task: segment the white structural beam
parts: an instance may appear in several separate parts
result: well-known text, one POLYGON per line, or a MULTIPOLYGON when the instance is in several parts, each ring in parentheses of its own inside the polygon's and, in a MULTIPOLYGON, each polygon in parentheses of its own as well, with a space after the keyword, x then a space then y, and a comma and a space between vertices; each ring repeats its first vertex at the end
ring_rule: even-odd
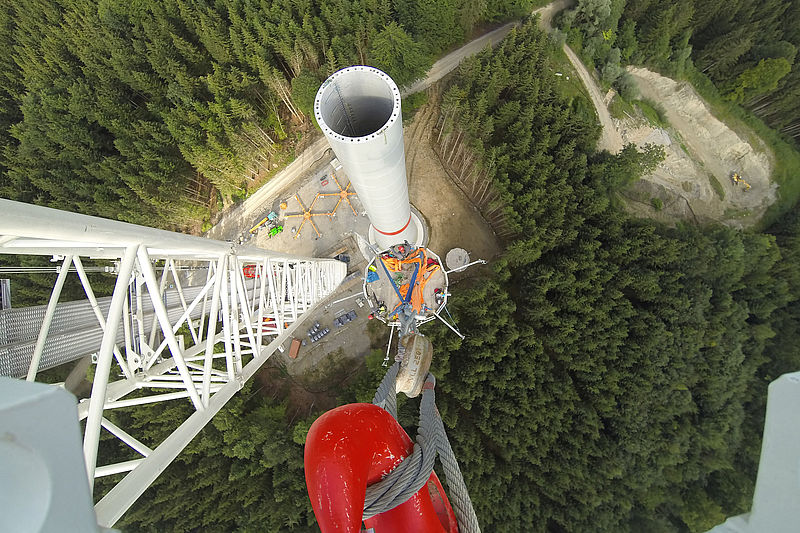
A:
POLYGON ((800 372, 793 372, 781 376, 769 385, 767 406, 757 478, 750 512, 729 518, 723 523, 711 529, 708 533, 794 533, 800 530, 800 413, 800 372))
POLYGON ((117 278, 100 350, 98 354, 89 409, 84 436, 84 453, 89 481, 93 479, 98 449, 100 429, 106 395, 106 390, 112 363, 113 348, 116 343, 117 326, 122 318, 124 302, 139 247, 138 245, 130 245, 123 256, 119 274, 117 278))
MULTIPOLYGON (((112 526, 143 492, 174 459, 182 450, 242 386, 237 380, 226 384, 212 397, 206 409, 195 412, 157 448, 147 458, 148 464, 139 466, 129 474, 95 506, 99 524, 106 527, 112 526)), ((263 352, 244 367, 241 374, 242 383, 254 375, 255 373, 278 347, 284 337, 279 337, 270 343, 263 352)), ((292 324, 285 332, 290 335, 300 322, 292 324)))
POLYGON ((144 244, 152 257, 196 260, 202 258, 216 258, 221 253, 229 253, 234 247, 240 258, 251 261, 270 256, 309 260, 304 257, 271 252, 251 246, 234 246, 228 242, 209 239, 96 217, 63 211, 4 199, 0 199, 0 210, 3 214, 1 228, 4 241, 1 246, 3 253, 36 255, 67 254, 64 250, 74 250, 76 256, 117 259, 122 256, 120 251, 134 244, 144 244), (53 252, 56 248, 62 251, 53 252))
POLYGON ((27 381, 34 381, 38 370, 46 339, 55 313, 56 307, 64 285, 73 256, 67 255, 61 271, 58 276, 51 294, 46 312, 44 317, 42 326, 39 332, 27 375, 27 381))
POLYGON ((85 421, 83 448, 86 473, 92 487, 95 478, 128 472, 95 506, 99 524, 110 528, 204 426, 293 332, 305 312, 315 308, 346 276, 346 265, 338 261, 301 257, 45 208, 0 199, 0 253, 50 256, 63 262, 48 308, 0 310, 0 370, 26 368, 30 380, 46 368, 90 354, 95 364, 91 396, 78 401, 78 418, 85 421), (152 448, 117 424, 116 410, 147 409, 149 404, 167 401, 190 402, 194 411, 162 442, 152 448), (117 263, 111 270, 117 277, 112 296, 97 299, 82 259, 107 259, 117 263), (126 446, 131 456, 105 465, 100 440, 102 427, 126 446), (62 288, 69 275, 75 276, 83 286, 88 303, 57 302, 62 288), (191 286, 181 272, 206 270, 204 285, 191 286), (86 338, 101 339, 95 352, 86 351, 86 338), (244 278, 243 266, 255 264, 255 278, 244 278), (48 356, 72 350, 70 357, 44 362, 48 356), (34 333, 30 317, 39 316, 42 324, 34 333), (157 267, 164 268, 160 278, 155 275, 157 267), (170 274, 174 288, 166 289, 170 274))

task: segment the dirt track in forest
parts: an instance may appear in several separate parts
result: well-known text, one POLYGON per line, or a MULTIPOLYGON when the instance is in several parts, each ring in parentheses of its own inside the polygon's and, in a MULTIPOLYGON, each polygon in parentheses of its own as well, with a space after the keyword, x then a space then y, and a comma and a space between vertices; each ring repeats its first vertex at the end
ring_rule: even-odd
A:
MULTIPOLYGON (((663 145, 667 157, 652 174, 644 177, 625 193, 627 209, 634 214, 673 223, 680 218, 697 223, 718 222, 736 227, 747 227, 757 223, 766 210, 777 198, 777 185, 770 181, 772 157, 763 143, 755 149, 726 125, 714 117, 702 99, 688 83, 675 81, 642 68, 628 67, 628 71, 634 78, 643 97, 662 106, 670 127, 664 128, 649 123, 644 116, 630 116, 624 120, 613 119, 607 107, 611 100, 605 97, 598 83, 574 52, 565 44, 563 48, 589 94, 602 126, 598 149, 618 153, 626 143, 632 142, 641 147, 649 143, 663 145), (735 185, 731 177, 736 171, 752 186, 748 191, 743 185, 735 185), (662 203, 659 210, 653 206, 653 201, 662 203)), ((541 9, 541 26, 546 31, 552 31, 551 20, 557 12, 573 4, 571 0, 558 0, 541 9)))
MULTIPOLYGON (((595 108, 602 127, 601 136, 597 147, 601 150, 605 149, 612 153, 617 153, 623 148, 623 141, 614 124, 604 100, 604 96, 600 88, 582 62, 568 45, 564 44, 562 48, 567 57, 572 64, 588 93, 595 108)), ((552 19, 557 13, 573 4, 573 0, 557 0, 534 12, 540 14, 540 27, 547 32, 552 31, 552 19)))

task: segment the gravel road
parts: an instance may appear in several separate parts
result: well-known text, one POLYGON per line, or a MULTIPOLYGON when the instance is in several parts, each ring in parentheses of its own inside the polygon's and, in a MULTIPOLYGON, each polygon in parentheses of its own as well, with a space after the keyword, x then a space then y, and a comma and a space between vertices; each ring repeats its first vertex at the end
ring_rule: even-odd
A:
MULTIPOLYGON (((225 212, 218 223, 210 231, 208 237, 220 239, 233 239, 247 229, 257 215, 261 215, 279 194, 297 180, 325 155, 329 148, 327 140, 322 135, 292 162, 241 204, 225 212)), ((519 22, 511 22, 477 38, 435 62, 424 79, 418 81, 403 90, 403 96, 424 90, 441 79, 453 70, 467 57, 478 53, 488 46, 498 44, 519 22)), ((614 126, 599 87, 580 60, 568 46, 564 45, 564 50, 589 93, 603 128, 602 135, 597 148, 616 153, 622 149, 623 143, 621 136, 614 126)), ((540 14, 540 24, 545 31, 551 31, 551 20, 556 13, 572 5, 573 0, 557 0, 533 12, 540 14)))
POLYGON ((474 55, 480 52, 490 45, 494 45, 502 41, 505 37, 519 22, 511 22, 484 35, 475 39, 458 49, 445 56, 441 59, 434 63, 424 79, 419 80, 410 86, 403 89, 402 94, 404 96, 422 91, 448 74, 458 66, 463 59, 469 56, 474 55))
POLYGON ((622 150, 623 146, 623 141, 613 122, 607 107, 604 101, 604 97, 595 81, 581 61, 568 45, 564 44, 563 49, 581 79, 589 94, 596 111, 602 127, 602 134, 597 146, 599 150, 605 149, 611 153, 615 154, 622 150))

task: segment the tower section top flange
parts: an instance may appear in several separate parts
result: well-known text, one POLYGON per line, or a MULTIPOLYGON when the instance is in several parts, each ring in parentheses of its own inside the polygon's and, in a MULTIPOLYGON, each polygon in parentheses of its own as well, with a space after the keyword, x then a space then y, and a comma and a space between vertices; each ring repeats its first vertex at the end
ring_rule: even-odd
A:
POLYGON ((321 86, 315 99, 315 116, 325 136, 346 143, 366 143, 382 134, 401 119, 401 98, 399 89, 391 77, 377 68, 365 66, 353 66, 338 71, 329 77, 321 86))
POLYGON ((407 241, 415 246, 420 244, 419 225, 412 215, 409 199, 405 164, 400 91, 392 79, 385 73, 375 68, 366 66, 352 66, 336 72, 322 84, 315 98, 314 111, 316 119, 348 177, 351 181, 370 220, 376 242, 381 249, 407 241))

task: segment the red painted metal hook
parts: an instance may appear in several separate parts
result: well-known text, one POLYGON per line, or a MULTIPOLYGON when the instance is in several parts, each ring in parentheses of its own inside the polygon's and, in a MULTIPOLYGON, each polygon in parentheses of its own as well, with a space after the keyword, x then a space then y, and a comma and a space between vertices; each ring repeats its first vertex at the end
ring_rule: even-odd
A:
MULTIPOLYGON (((306 440, 304 461, 306 482, 310 499, 322 533, 360 533, 361 527, 366 487, 378 481, 412 451, 413 443, 397 421, 385 410, 372 404, 350 404, 333 409, 316 420, 310 429, 306 440)), ((363 522, 367 528, 374 528, 375 533, 458 533, 456 519, 436 474, 432 473, 428 483, 406 502, 363 522)))

